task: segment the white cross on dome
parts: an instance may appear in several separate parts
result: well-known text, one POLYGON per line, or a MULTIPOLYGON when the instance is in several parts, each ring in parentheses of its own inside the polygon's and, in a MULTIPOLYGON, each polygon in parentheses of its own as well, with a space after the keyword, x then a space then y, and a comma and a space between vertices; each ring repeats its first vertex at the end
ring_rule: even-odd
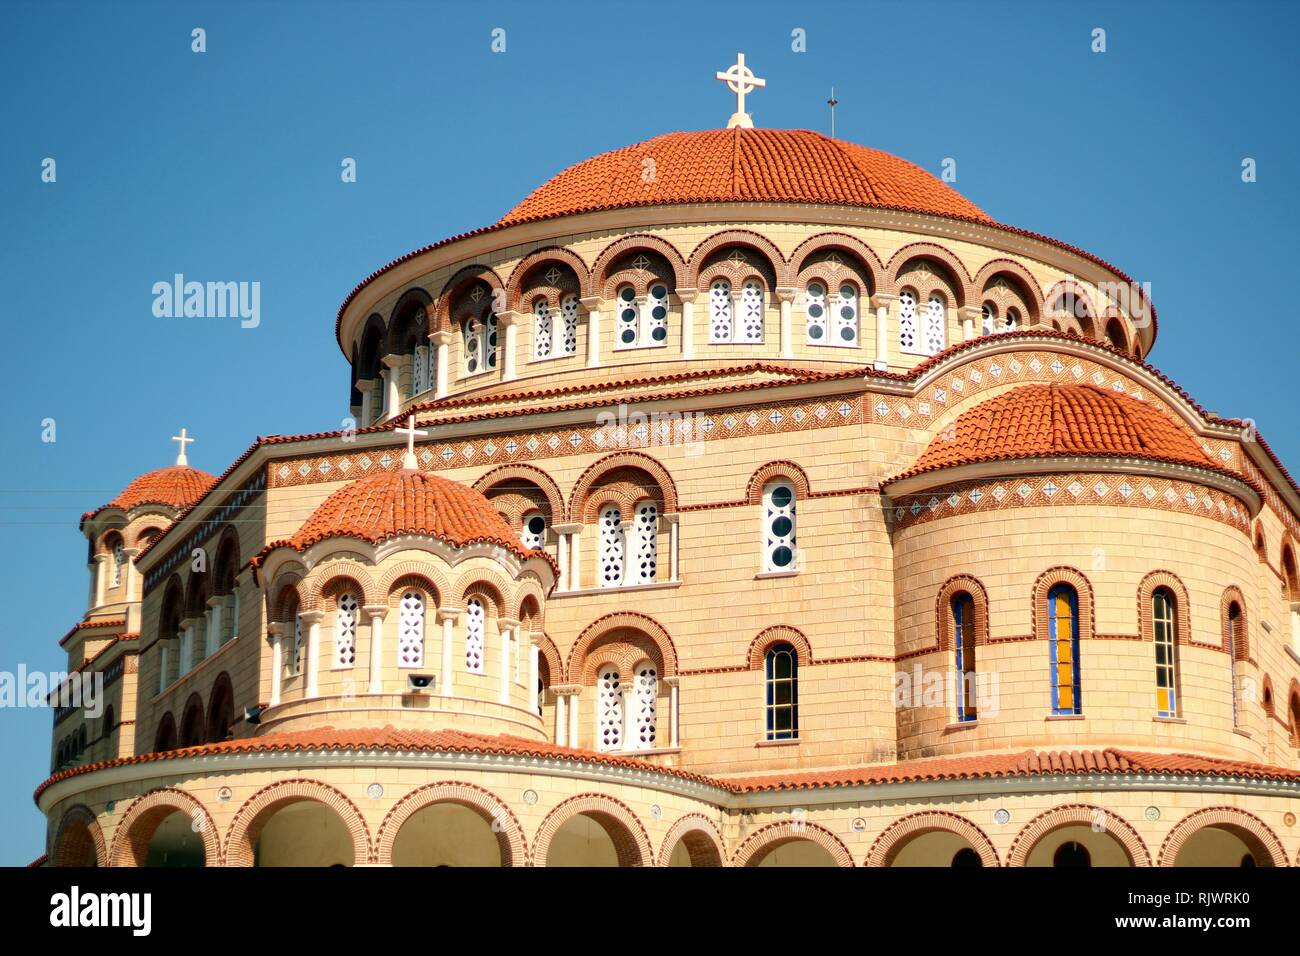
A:
POLYGON ((726 83, 729 89, 737 95, 737 110, 730 118, 727 125, 728 129, 737 127, 750 128, 754 126, 752 118, 745 110, 745 95, 755 89, 765 87, 766 83, 765 79, 759 78, 746 66, 744 53, 737 53, 737 62, 723 72, 717 72, 715 78, 726 83))

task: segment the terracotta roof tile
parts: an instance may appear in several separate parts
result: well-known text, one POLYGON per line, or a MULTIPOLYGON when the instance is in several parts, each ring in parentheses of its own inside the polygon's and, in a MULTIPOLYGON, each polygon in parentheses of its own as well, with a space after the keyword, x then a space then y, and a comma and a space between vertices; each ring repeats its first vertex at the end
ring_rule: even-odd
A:
POLYGON ((204 471, 186 466, 174 465, 143 474, 135 479, 111 501, 82 517, 89 517, 111 507, 127 511, 144 504, 160 504, 179 509, 185 508, 197 501, 216 483, 216 477, 204 471))

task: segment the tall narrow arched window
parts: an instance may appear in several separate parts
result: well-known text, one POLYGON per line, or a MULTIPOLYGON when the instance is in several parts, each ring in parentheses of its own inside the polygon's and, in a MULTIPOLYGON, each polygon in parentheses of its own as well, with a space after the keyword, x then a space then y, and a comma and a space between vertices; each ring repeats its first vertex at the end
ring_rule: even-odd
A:
POLYGON ((534 325, 534 358, 539 359, 551 358, 553 345, 553 319, 552 312, 546 300, 540 297, 533 303, 534 325))
POLYGON ((479 598, 470 598, 466 603, 466 669, 468 673, 480 674, 484 673, 485 624, 485 606, 479 598))
POLYGON ((483 319, 472 317, 465 320, 462 325, 465 374, 470 375, 494 369, 497 363, 496 347, 497 343, 497 317, 489 312, 483 319))
POLYGON ((656 580, 658 508, 653 502, 643 501, 637 505, 634 529, 635 550, 629 576, 629 583, 650 583, 656 580))
POLYGON ((399 607, 398 638, 398 666, 404 668, 421 667, 423 664, 425 609, 423 596, 416 591, 412 590, 403 593, 399 607))
POLYGON ((563 353, 567 355, 575 354, 577 349, 577 336, 579 297, 575 294, 569 293, 561 298, 560 307, 562 326, 560 347, 563 353))
POLYGON ((1079 647, 1078 596, 1074 588, 1066 584, 1057 584, 1048 593, 1048 615, 1053 713, 1059 715, 1081 715, 1079 647))
POLYGON ((635 681, 634 714, 632 749, 645 750, 654 748, 656 743, 656 731, 658 679, 657 668, 649 661, 643 661, 634 669, 635 681))
POLYGON ((943 351, 946 345, 946 307, 943 298, 937 293, 932 293, 927 302, 924 320, 924 346, 927 353, 932 355, 943 351))
POLYGON ((655 283, 650 287, 645 301, 642 306, 641 339, 644 346, 664 346, 667 340, 668 290, 665 284, 655 283))
POLYGON ((764 571, 796 571, 796 496, 794 486, 788 481, 780 480, 769 483, 764 489, 763 502, 764 571))
POLYGON ((616 348, 633 348, 639 343, 638 314, 635 289, 630 285, 624 285, 616 293, 617 308, 616 343, 616 348))
POLYGON ((711 283, 709 304, 710 314, 710 343, 730 343, 733 337, 733 303, 730 283, 722 278, 711 283))
POLYGON ((1167 588, 1157 588, 1151 597, 1151 610, 1155 652, 1156 678, 1156 704, 1158 717, 1178 717, 1178 671, 1175 597, 1167 588))
POLYGON ((901 352, 915 354, 918 350, 919 335, 918 337, 917 306, 915 294, 909 289, 904 289, 899 295, 898 299, 899 319, 899 347, 901 352))
POLYGON ((1019 310, 1015 308, 1008 308, 1003 328, 1003 331, 1010 332, 1017 330, 1021 325, 1021 318, 1019 310))
POLYGON ((122 581, 123 569, 125 562, 124 548, 122 542, 118 541, 114 546, 113 551, 113 564, 114 568, 113 579, 113 586, 115 587, 120 585, 122 581))
POLYGON ((1228 607, 1226 622, 1226 640, 1230 669, 1232 713, 1234 727, 1241 723, 1240 686, 1236 665, 1238 654, 1244 638, 1242 631, 1242 610, 1240 604, 1233 600, 1228 607))
POLYGON ((354 666, 356 654, 356 638, 358 619, 358 601, 352 593, 345 593, 338 597, 334 637, 334 666, 339 669, 354 666))
POLYGON ((834 334, 832 338, 835 344, 842 346, 856 346, 858 342, 858 292, 854 285, 842 282, 837 292, 834 311, 834 334))
POLYGON ((805 290, 806 339, 809 344, 816 345, 829 344, 830 340, 826 296, 826 287, 820 282, 809 282, 805 290))
POLYGON ((764 295, 762 285, 755 279, 750 279, 743 282, 740 305, 740 325, 737 340, 748 343, 762 343, 764 336, 764 295))
POLYGON ((599 671, 597 679, 597 749, 601 751, 613 751, 621 749, 623 740, 624 718, 623 697, 619 673, 617 667, 607 665, 599 671))
POLYGON ((295 613, 293 620, 293 638, 292 653, 290 657, 290 673, 295 676, 301 673, 303 653, 304 638, 303 625, 300 614, 295 613))
POLYGON ((600 530, 600 586, 605 587, 620 587, 623 583, 625 568, 625 539, 620 508, 614 505, 608 505, 601 511, 599 524, 600 530))
POLYGON ((797 656, 793 646, 787 643, 778 643, 768 649, 765 660, 766 710, 766 736, 768 740, 789 740, 798 738, 798 667, 797 656))
POLYGON ((976 689, 976 629, 974 613, 974 600, 969 593, 963 592, 953 596, 951 608, 953 624, 955 659, 958 679, 956 713, 958 723, 977 720, 976 689))
POLYGON ((522 518, 522 526, 520 537, 522 546, 527 549, 538 550, 544 547, 546 534, 546 524, 544 515, 539 511, 534 510, 525 513, 522 518))
POLYGON ((982 331, 984 335, 993 334, 997 329, 997 322, 998 314, 996 305, 990 302, 985 302, 982 307, 982 331))

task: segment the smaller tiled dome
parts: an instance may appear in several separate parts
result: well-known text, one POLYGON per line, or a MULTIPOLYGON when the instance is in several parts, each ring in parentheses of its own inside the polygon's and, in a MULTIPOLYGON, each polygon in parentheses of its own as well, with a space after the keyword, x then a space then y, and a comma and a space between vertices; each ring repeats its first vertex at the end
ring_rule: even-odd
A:
POLYGON ((1074 456, 1135 458, 1190 465, 1217 470, 1222 466, 1205 454, 1191 433, 1158 408, 1129 396, 1089 385, 1032 384, 1008 390, 961 414, 951 426, 935 437, 914 466, 894 480, 955 466, 996 461, 1074 456))
POLYGON ((409 470, 377 473, 358 480, 334 492, 316 510, 287 544, 300 551, 330 537, 354 537, 374 544, 401 535, 426 535, 459 547, 475 543, 498 544, 525 558, 545 553, 524 548, 510 526, 481 493, 462 484, 435 475, 409 470))
POLYGON ((112 500, 98 510, 113 507, 126 511, 147 504, 161 504, 177 509, 184 509, 194 504, 207 492, 216 481, 216 477, 204 471, 183 465, 175 465, 146 473, 136 478, 112 500))

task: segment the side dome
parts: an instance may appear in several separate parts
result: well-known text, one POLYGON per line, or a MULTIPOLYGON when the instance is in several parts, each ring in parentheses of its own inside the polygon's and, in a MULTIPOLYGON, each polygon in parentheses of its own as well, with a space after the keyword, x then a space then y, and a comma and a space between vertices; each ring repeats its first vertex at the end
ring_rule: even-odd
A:
POLYGON ((216 482, 216 477, 204 471, 184 465, 174 465, 146 473, 136 478, 112 500, 96 511, 112 507, 127 511, 145 504, 163 505, 176 509, 184 509, 196 503, 216 482))
POLYGON ((532 192, 496 224, 500 226, 601 210, 641 206, 728 202, 760 202, 822 204, 911 211, 990 223, 994 220, 960 194, 924 169, 893 155, 808 130, 733 128, 664 134, 633 145, 599 155, 569 167, 532 192), (654 176, 646 177, 646 169, 653 168, 654 176))
POLYGON ((987 462, 1070 456, 1137 458, 1221 470, 1221 465, 1203 451, 1191 433, 1159 409, 1137 399, 1090 385, 1033 384, 1010 389, 961 414, 949 429, 934 438, 913 467, 896 477, 894 481, 950 467, 987 462))
POLYGON ((375 544, 400 535, 422 535, 440 539, 456 547, 489 542, 506 548, 522 558, 549 557, 543 552, 524 548, 508 524, 482 493, 451 480, 423 472, 402 470, 369 475, 333 492, 316 510, 287 544, 300 551, 330 537, 354 537, 375 544))

